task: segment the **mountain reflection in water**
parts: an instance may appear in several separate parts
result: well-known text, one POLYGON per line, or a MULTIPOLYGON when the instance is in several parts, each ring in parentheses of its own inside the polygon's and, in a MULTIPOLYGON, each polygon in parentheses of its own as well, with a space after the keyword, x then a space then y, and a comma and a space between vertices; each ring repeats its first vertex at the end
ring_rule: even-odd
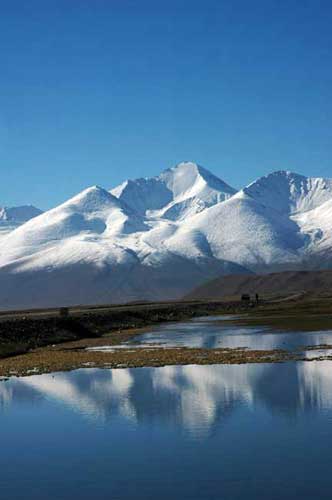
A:
POLYGON ((167 347, 183 347, 213 349, 218 348, 231 348, 246 347, 250 349, 267 350, 279 349, 292 350, 315 345, 332 344, 332 330, 319 330, 320 321, 316 321, 313 331, 304 331, 300 329, 288 329, 261 325, 241 326, 228 321, 237 317, 233 316, 219 317, 201 318, 181 323, 167 323, 159 325, 148 332, 139 335, 128 342, 129 346, 134 343, 142 347, 153 345, 161 345, 167 347))
POLYGON ((0 499, 49 500, 96 499, 139 500, 179 498, 190 500, 220 499, 225 500, 255 500, 262 498, 272 500, 311 500, 315 498, 330 500, 332 481, 330 472, 332 424, 332 363, 328 361, 272 364, 194 366, 173 366, 158 368, 114 369, 87 369, 70 372, 11 379, 0 383, 0 499))
POLYGON ((14 378, 0 384, 0 412, 14 405, 29 401, 34 405, 43 404, 45 399, 56 401, 90 418, 104 421, 120 416, 135 422, 153 421, 180 426, 196 435, 208 432, 211 428, 241 405, 253 408, 257 405, 263 405, 268 411, 292 415, 304 409, 332 408, 332 363, 327 361, 275 364, 256 364, 199 366, 195 365, 154 368, 119 369, 83 369, 72 372, 30 376, 18 379, 14 378))

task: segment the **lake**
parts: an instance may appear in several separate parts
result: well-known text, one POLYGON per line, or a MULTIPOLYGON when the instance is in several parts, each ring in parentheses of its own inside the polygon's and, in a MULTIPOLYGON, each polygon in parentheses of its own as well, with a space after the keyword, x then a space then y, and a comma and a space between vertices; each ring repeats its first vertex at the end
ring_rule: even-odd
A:
POLYGON ((205 366, 172 366, 159 368, 109 369, 83 369, 70 372, 15 378, 0 382, 0 499, 113 499, 211 499, 234 500, 331 498, 332 479, 330 468, 332 461, 332 362, 328 361, 272 364, 219 365, 205 366))
MULTIPOLYGON (((318 350, 320 349, 308 350, 304 348, 326 345, 332 345, 332 329, 320 329, 323 325, 323 321, 318 319, 313 322, 312 327, 316 329, 303 331, 303 325, 297 329, 264 325, 251 325, 239 326, 236 322, 237 316, 224 316, 196 318, 191 321, 172 323, 165 323, 152 328, 145 333, 140 334, 118 346, 99 346, 88 350, 105 351, 112 351, 117 349, 157 347, 171 348, 176 347, 202 348, 206 349, 227 348, 246 348, 254 350, 267 350, 282 349, 288 351, 301 351, 305 357, 332 356, 332 349, 318 350)), ((332 328, 332 317, 329 321, 330 328, 332 328)))

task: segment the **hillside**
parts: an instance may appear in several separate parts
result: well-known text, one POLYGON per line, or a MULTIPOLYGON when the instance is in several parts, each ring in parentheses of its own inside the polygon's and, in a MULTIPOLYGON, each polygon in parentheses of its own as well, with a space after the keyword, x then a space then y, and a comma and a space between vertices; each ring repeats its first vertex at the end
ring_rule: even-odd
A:
POLYGON ((15 229, 29 220, 41 214, 42 212, 41 210, 31 205, 22 205, 24 206, 8 207, 0 207, 0 240, 6 236, 15 229))
POLYGON ((279 295, 284 296, 294 293, 307 292, 317 295, 322 294, 328 294, 332 295, 332 270, 325 270, 323 271, 295 271, 266 274, 264 275, 230 275, 222 277, 209 281, 195 289, 185 296, 185 299, 192 300, 199 300, 216 299, 227 296, 239 296, 244 293, 248 293, 254 296, 257 292, 261 297, 268 296, 275 296, 279 295))

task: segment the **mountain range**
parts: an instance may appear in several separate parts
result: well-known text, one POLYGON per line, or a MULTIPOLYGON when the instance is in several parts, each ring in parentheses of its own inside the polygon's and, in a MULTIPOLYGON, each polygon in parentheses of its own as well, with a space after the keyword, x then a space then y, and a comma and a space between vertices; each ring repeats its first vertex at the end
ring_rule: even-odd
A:
POLYGON ((0 305, 1 309, 117 302, 179 298, 203 282, 223 275, 259 273, 304 269, 322 269, 332 267, 332 179, 307 177, 287 171, 274 172, 237 191, 204 168, 192 162, 183 162, 153 178, 129 180, 109 190, 96 186, 90 187, 57 207, 15 224, 0 240, 0 305))

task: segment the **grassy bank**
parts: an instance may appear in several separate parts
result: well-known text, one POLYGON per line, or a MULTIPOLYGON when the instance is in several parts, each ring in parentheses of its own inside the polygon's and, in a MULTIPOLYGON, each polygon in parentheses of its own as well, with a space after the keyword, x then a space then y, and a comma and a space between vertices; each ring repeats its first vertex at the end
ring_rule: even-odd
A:
POLYGON ((60 317, 60 310, 11 312, 0 315, 0 359, 25 353, 40 347, 88 338, 98 338, 111 332, 119 333, 125 330, 141 328, 167 321, 179 321, 205 315, 241 312, 249 310, 250 306, 237 302, 184 303, 174 302, 175 303, 152 304, 141 304, 137 305, 90 308, 74 308, 69 311, 69 317, 60 317))
MULTIPOLYGON (((164 348, 160 347, 134 349, 128 344, 122 349, 105 352, 101 351, 90 351, 86 348, 106 345, 111 346, 122 344, 132 337, 162 322, 173 321, 183 321, 204 315, 235 314, 239 317, 228 321, 238 326, 247 325, 264 325, 280 331, 305 331, 332 330, 332 300, 328 298, 303 297, 299 299, 279 302, 262 303, 255 307, 239 302, 188 303, 151 304, 79 310, 72 311, 68 317, 61 318, 58 311, 33 313, 29 314, 16 312, 0 319, 0 376, 25 375, 75 369, 81 367, 104 367, 111 368, 128 367, 224 363, 228 364, 294 361, 305 359, 302 351, 272 350, 251 350, 244 348, 219 348, 215 349, 193 348, 164 348)), ((327 351, 326 355, 318 354, 311 359, 331 359, 327 351)), ((320 351, 332 350, 332 345, 321 345, 320 351)), ((308 345, 305 350, 318 348, 308 345)))

